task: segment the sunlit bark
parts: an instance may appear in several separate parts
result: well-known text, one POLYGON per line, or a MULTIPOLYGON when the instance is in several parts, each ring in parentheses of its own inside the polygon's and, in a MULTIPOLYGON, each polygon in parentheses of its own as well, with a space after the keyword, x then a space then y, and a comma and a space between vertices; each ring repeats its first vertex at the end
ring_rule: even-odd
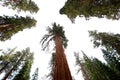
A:
POLYGON ((56 48, 55 46, 56 50, 55 62, 54 75, 53 80, 72 80, 71 74, 69 69, 65 54, 64 55, 64 50, 61 42, 61 38, 58 36, 56 36, 55 38, 55 42, 56 48))

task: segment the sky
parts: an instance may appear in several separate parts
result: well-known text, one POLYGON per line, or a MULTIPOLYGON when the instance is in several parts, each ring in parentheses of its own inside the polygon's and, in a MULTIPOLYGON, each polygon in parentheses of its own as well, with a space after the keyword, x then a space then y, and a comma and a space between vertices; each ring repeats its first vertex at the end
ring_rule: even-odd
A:
POLYGON ((39 79, 42 80, 47 80, 45 79, 44 79, 44 75, 48 73, 49 71, 48 64, 50 60, 51 55, 50 53, 49 55, 50 51, 48 52, 42 51, 40 40, 42 39, 43 35, 47 33, 46 31, 46 27, 48 26, 52 26, 50 25, 55 22, 58 24, 59 24, 64 27, 65 33, 65 34, 68 39, 69 40, 67 49, 65 49, 65 51, 68 62, 71 72, 72 76, 77 80, 83 80, 81 73, 78 73, 77 75, 77 71, 78 67, 76 66, 75 65, 75 61, 74 52, 79 52, 82 57, 82 55, 81 50, 85 52, 88 56, 92 56, 97 58, 101 60, 102 61, 104 61, 101 51, 98 47, 97 49, 93 48, 93 45, 91 41, 90 43, 90 38, 88 32, 88 30, 97 30, 100 32, 107 32, 120 33, 119 31, 119 27, 120 21, 118 20, 108 20, 104 18, 100 19, 95 17, 93 17, 89 20, 86 21, 85 18, 76 17, 75 24, 72 24, 71 22, 66 15, 61 15, 60 16, 59 11, 64 5, 66 0, 51 0, 53 1, 47 0, 34 0, 38 5, 40 9, 38 13, 36 14, 31 14, 28 12, 21 12, 13 11, 12 9, 8 9, 4 7, 0 6, 1 12, 0 11, 0 16, 5 15, 7 15, 12 16, 16 14, 20 16, 30 16, 34 17, 37 21, 37 25, 34 27, 30 29, 26 29, 21 32, 19 32, 13 36, 12 36, 11 40, 8 40, 4 42, 0 42, 0 49, 12 48, 17 47, 18 50, 21 50, 27 48, 25 47, 30 47, 31 51, 34 52, 35 59, 32 67, 32 74, 37 67, 39 68, 39 79))

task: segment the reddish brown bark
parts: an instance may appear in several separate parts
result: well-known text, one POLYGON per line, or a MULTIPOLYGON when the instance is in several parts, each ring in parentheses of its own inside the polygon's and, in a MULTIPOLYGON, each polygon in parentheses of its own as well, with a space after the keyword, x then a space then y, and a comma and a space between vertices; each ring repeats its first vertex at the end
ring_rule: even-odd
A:
POLYGON ((4 24, 6 25, 0 25, 0 32, 5 31, 3 30, 8 30, 12 29, 12 25, 8 24, 4 24))
POLYGON ((56 47, 56 51, 55 62, 55 66, 54 73, 53 80, 72 80, 71 74, 69 68, 66 58, 65 53, 64 55, 64 50, 62 45, 61 40, 59 36, 56 36, 55 41, 56 47))

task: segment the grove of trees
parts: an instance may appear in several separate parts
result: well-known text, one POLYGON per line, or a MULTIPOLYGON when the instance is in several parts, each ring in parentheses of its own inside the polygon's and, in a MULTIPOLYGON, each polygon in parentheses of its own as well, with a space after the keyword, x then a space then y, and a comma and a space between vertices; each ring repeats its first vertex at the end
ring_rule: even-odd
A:
POLYGON ((4 80, 8 79, 19 80, 17 79, 29 80, 30 76, 29 77, 30 73, 31 66, 33 62, 33 54, 34 53, 30 52, 30 48, 26 48, 25 50, 19 51, 15 51, 15 47, 14 49, 11 49, 7 51, 3 51, 3 52, 1 51, 2 56, 1 54, 0 59, 0 65, 1 69, 0 67, 1 74, 5 74, 3 78, 1 79, 4 80))
MULTIPOLYGON (((91 31, 89 31, 90 38, 91 37, 92 37, 91 41, 93 42, 95 48, 96 47, 101 47, 101 50, 103 54, 104 60, 105 58, 106 63, 101 62, 99 59, 95 58, 91 58, 89 57, 83 52, 83 58, 82 60, 77 52, 75 55, 76 59, 76 63, 79 67, 80 66, 81 69, 85 80, 119 80, 120 78, 120 53, 119 49, 120 45, 119 47, 120 43, 119 44, 120 40, 120 34, 109 33, 105 32, 91 31)), ((98 54, 100 53, 95 53, 98 54)))
MULTIPOLYGON (((120 35, 119 33, 115 34, 111 32, 100 32, 96 30, 92 31, 88 31, 89 35, 90 38, 94 48, 99 48, 103 54, 104 62, 95 57, 90 57, 85 53, 82 51, 83 56, 78 56, 82 53, 74 53, 76 62, 76 66, 80 67, 77 71, 77 72, 81 71, 83 76, 84 80, 120 80, 120 35)), ((42 45, 42 50, 50 53, 51 55, 51 59, 49 64, 50 70, 46 78, 46 79, 53 80, 74 80, 73 76, 68 64, 69 62, 67 59, 65 49, 67 48, 68 44, 68 40, 66 36, 65 35, 65 31, 63 26, 62 26, 56 22, 52 23, 52 26, 48 26, 46 30, 48 33, 43 36, 40 42, 41 47, 42 45), (49 52, 50 47, 51 49, 52 47, 52 52, 49 52)), ((6 50, 0 49, 0 76, 1 80, 39 80, 39 76, 41 77, 39 74, 39 67, 35 69, 35 70, 31 78, 31 73, 32 67, 34 60, 34 52, 31 52, 29 47, 20 51, 17 50, 17 46, 16 48, 6 50)), ((120 0, 67 0, 64 6, 60 9, 58 13, 66 15, 72 22, 73 23, 75 23, 75 19, 78 15, 80 17, 84 17, 86 20, 90 20, 91 17, 104 18, 108 19, 109 20, 119 20, 120 18, 120 0)), ((4 15, 0 15, 0 40, 1 42, 5 42, 6 40, 10 40, 13 36, 19 32, 24 30, 25 29, 31 29, 31 28, 36 26, 37 22, 37 20, 32 16, 26 16, 24 17, 19 15, 20 12, 28 12, 31 14, 35 14, 39 11, 39 7, 34 1, 30 0, 1 0, 2 7, 5 7, 13 10, 17 10, 19 14, 12 16, 4 15)), ((78 36, 78 38, 82 38, 80 37, 78 36)), ((42 66, 40 62, 39 64, 42 66)), ((2 49, 2 44, 1 47, 2 49)), ((98 54, 100 53, 95 53, 98 54)))
MULTIPOLYGON (((34 54, 31 51, 30 53, 30 48, 27 48, 21 51, 16 51, 16 48, 12 48, 14 49, 8 49, 7 51, 3 50, 1 50, 0 55, 0 74, 4 76, 1 76, 2 79, 0 80, 29 80, 30 78, 31 66, 32 66, 34 54)), ((36 26, 37 21, 33 18, 35 17, 28 16, 24 17, 23 16, 19 16, 19 14, 12 16, 8 16, 6 15, 0 16, 0 41, 3 41, 10 40, 13 35, 18 33, 19 31, 23 31, 24 29, 29 28, 36 26)), ((37 13, 39 10, 39 8, 35 2, 30 0, 1 0, 0 2, 1 2, 3 7, 7 7, 11 9, 16 10, 19 12, 23 11, 25 12, 27 11, 31 13, 37 13)))

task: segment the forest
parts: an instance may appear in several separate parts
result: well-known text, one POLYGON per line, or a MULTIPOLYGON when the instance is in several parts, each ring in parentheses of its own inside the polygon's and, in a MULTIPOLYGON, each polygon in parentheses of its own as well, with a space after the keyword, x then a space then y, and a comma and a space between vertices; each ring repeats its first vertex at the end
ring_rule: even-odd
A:
POLYGON ((45 0, 46 1, 28 0, 0 0, 0 7, 1 11, 0 16, 0 46, 1 44, 0 51, 0 80, 120 80, 120 36, 119 27, 120 21, 120 0, 67 0, 65 1, 53 0, 53 2, 45 0), (93 29, 92 26, 96 26, 93 29), (100 26, 102 25, 107 27, 100 26))

